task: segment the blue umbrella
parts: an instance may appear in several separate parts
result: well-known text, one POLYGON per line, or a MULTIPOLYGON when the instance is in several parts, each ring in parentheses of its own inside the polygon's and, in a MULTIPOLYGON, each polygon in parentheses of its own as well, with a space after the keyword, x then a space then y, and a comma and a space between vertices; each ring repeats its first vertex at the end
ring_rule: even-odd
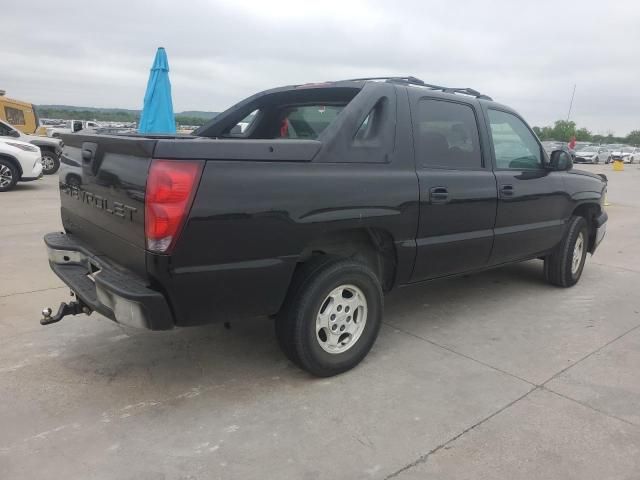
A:
POLYGON ((167 56, 164 48, 160 47, 157 51, 154 62, 151 69, 144 100, 143 108, 138 129, 139 133, 176 133, 175 120, 173 110, 171 91, 171 87, 169 77, 169 68, 167 56))

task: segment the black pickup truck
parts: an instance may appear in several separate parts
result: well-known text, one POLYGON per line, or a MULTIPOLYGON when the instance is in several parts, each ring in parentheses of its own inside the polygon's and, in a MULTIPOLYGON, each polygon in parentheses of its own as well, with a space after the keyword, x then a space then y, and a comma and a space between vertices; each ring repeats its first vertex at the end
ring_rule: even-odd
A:
POLYGON ((363 79, 282 87, 259 93, 231 107, 189 136, 104 136, 79 133, 64 136, 63 162, 80 166, 73 186, 60 179, 61 213, 65 232, 45 235, 51 269, 75 292, 76 301, 61 305, 56 315, 46 308, 41 324, 54 323, 65 315, 96 311, 118 323, 160 330, 253 316, 273 316, 279 344, 291 360, 314 375, 330 376, 358 365, 372 347, 382 322, 383 294, 397 286, 468 273, 534 258, 544 259, 544 278, 554 285, 570 287, 580 279, 587 252, 593 253, 605 234, 607 215, 603 208, 607 178, 572 169, 571 157, 561 149, 548 156, 527 123, 513 110, 474 90, 431 86, 413 77, 363 79))

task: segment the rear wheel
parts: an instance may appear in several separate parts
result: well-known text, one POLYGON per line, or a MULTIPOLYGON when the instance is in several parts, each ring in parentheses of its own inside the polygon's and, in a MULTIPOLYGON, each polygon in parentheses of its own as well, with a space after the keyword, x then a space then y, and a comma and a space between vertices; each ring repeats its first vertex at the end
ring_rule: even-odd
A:
POLYGON ((49 175, 53 174, 57 172, 60 166, 60 161, 58 157, 55 153, 48 150, 42 150, 41 156, 41 160, 43 168, 43 175, 49 175))
POLYGON ((78 187, 81 185, 81 181, 79 177, 73 174, 69 174, 66 179, 66 184, 70 186, 73 186, 78 187))
POLYGON ((609 156, 606 161, 605 163, 608 164, 611 162, 612 158, 613 157, 609 156))
POLYGON ((570 219, 567 232, 563 240, 553 253, 544 258, 544 274, 547 281, 552 284, 563 287, 569 287, 575 285, 580 279, 584 266, 588 249, 588 229, 586 221, 583 217, 578 216, 574 216, 570 219))
POLYGON ((380 284, 376 276, 366 265, 350 259, 320 258, 300 267, 295 277, 285 304, 276 321, 276 334, 281 347, 290 360, 313 375, 325 377, 342 373, 356 366, 367 354, 376 340, 382 322, 383 296, 380 284))
POLYGON ((0 192, 4 192, 10 190, 16 183, 18 179, 18 173, 14 165, 10 162, 4 159, 0 159, 0 192))

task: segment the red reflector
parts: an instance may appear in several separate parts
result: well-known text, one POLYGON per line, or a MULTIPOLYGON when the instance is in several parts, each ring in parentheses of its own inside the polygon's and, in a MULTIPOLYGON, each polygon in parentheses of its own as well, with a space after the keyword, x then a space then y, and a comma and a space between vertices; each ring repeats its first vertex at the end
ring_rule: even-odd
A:
POLYGON ((145 201, 145 232, 147 249, 161 253, 168 253, 175 244, 191 206, 197 185, 202 172, 203 161, 152 160, 147 181, 145 201))

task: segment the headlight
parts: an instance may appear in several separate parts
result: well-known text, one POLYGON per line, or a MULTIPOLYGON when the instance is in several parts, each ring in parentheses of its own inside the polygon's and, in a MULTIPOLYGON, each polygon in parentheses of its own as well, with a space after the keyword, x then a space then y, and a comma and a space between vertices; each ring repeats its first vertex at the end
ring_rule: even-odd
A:
POLYGON ((34 146, 17 143, 11 142, 4 142, 8 145, 12 146, 12 147, 20 149, 24 151, 33 152, 38 152, 39 148, 34 146))

